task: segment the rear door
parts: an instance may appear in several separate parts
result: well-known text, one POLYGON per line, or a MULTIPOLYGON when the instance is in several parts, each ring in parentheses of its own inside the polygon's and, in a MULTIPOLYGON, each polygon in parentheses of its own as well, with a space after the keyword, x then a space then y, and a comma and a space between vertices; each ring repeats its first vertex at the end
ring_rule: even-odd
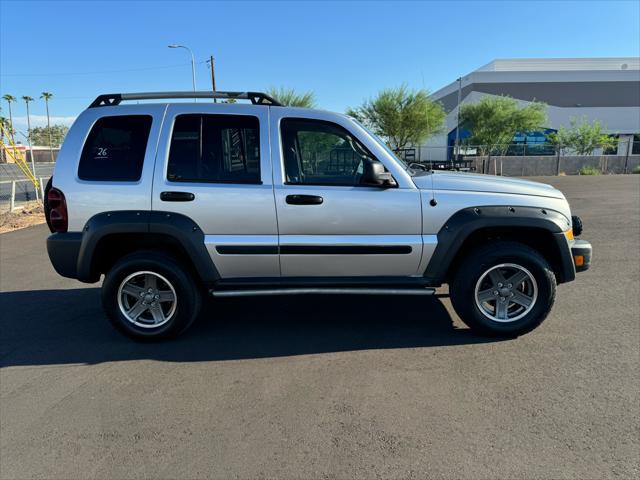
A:
POLYGON ((272 108, 272 144, 274 163, 274 188, 280 237, 280 260, 282 276, 294 277, 417 276, 422 254, 422 225, 420 192, 399 165, 380 154, 380 148, 367 134, 348 118, 314 111, 272 108), (398 183, 396 189, 363 185, 362 180, 364 162, 382 162, 398 183))
POLYGON ((195 221, 203 231, 207 248, 222 278, 267 276, 280 276, 276 214, 273 195, 269 140, 269 108, 265 106, 214 104, 175 104, 168 107, 158 150, 152 198, 152 209, 183 214, 195 221))

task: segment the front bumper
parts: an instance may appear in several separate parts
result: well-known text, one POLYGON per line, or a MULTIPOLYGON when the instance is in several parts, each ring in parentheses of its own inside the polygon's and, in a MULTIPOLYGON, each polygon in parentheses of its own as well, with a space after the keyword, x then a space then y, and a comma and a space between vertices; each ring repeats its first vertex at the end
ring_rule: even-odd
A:
POLYGON ((576 273, 579 272, 585 271, 589 269, 591 263, 592 253, 592 248, 591 244, 587 241, 583 240, 575 240, 571 247, 571 251, 576 273))

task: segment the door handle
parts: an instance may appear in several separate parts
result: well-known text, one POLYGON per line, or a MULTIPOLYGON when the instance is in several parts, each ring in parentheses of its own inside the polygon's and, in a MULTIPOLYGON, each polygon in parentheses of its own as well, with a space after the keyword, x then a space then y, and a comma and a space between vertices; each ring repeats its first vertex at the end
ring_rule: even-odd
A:
POLYGON ((286 203, 292 205, 319 205, 323 203, 323 197, 314 195, 288 195, 286 198, 286 203))
POLYGON ((160 198, 162 201, 173 202, 180 202, 193 201, 195 198, 195 194, 188 192, 166 191, 160 193, 160 198))

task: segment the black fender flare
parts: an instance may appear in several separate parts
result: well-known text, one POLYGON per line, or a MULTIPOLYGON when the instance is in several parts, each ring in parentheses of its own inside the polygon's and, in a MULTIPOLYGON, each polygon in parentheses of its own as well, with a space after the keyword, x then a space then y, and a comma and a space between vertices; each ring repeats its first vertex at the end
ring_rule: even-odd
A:
POLYGON ((494 227, 503 228, 515 228, 522 227, 544 229, 552 234, 560 255, 560 264, 561 276, 560 281, 567 282, 575 279, 575 269, 569 244, 564 234, 571 226, 571 221, 559 212, 553 210, 535 207, 512 206, 477 206, 463 209, 458 211, 449 218, 437 234, 438 243, 423 275, 429 284, 438 285, 444 283, 450 268, 466 239, 475 232, 481 229, 494 227))
POLYGON ((113 211, 98 214, 90 218, 84 226, 77 261, 77 279, 84 282, 94 282, 98 280, 100 275, 94 268, 94 256, 99 243, 106 235, 117 234, 146 233, 166 235, 173 238, 183 247, 190 258, 200 278, 205 282, 214 282, 219 280, 220 276, 206 248, 203 231, 196 222, 184 215, 171 212, 153 211, 113 211))

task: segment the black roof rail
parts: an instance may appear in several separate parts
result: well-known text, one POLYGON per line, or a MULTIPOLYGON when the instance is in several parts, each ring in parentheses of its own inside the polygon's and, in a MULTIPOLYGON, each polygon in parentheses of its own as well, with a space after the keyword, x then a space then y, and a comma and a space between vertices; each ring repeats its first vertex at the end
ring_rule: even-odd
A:
POLYGON ((100 95, 90 104, 89 108, 119 105, 122 101, 133 100, 177 99, 188 98, 234 99, 243 99, 250 100, 253 105, 282 106, 279 102, 267 94, 259 92, 201 91, 181 91, 179 92, 154 92, 106 94, 100 95))

